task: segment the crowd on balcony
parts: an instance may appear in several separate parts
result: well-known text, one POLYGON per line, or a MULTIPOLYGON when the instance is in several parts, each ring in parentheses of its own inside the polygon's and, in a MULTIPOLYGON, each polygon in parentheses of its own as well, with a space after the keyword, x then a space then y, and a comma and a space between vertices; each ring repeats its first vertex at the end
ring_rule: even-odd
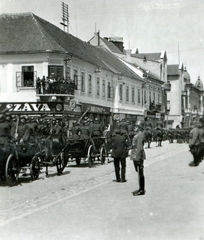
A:
POLYGON ((58 77, 57 79, 54 77, 47 77, 43 76, 43 77, 41 80, 38 76, 36 83, 36 90, 37 94, 63 94, 74 95, 74 90, 78 89, 74 81, 69 78, 68 79, 64 79, 64 77, 58 77))

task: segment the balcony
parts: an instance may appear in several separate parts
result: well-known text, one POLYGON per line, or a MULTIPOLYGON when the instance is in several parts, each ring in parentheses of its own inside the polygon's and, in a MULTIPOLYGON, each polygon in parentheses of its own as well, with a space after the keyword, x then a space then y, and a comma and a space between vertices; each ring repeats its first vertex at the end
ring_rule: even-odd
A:
POLYGON ((57 81, 45 81, 43 82, 42 80, 38 79, 36 83, 36 97, 41 101, 51 101, 66 100, 74 98, 75 92, 75 90, 77 90, 76 84, 72 81, 63 80, 57 81))

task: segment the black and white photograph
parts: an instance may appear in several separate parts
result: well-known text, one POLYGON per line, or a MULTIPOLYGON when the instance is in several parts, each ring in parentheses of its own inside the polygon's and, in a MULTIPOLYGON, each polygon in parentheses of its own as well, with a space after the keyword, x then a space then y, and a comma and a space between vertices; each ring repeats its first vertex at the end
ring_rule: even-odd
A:
POLYGON ((203 19, 204 2, 199 0, 27 0, 0 0, 0 240, 204 240, 204 23, 203 19))

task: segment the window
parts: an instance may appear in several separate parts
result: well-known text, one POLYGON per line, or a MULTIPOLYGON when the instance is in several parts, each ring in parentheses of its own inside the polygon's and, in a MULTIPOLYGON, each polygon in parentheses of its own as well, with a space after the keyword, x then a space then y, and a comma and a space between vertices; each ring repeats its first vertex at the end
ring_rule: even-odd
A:
POLYGON ((129 86, 126 86, 126 101, 129 102, 129 86))
POLYGON ((103 80, 102 87, 102 95, 104 99, 105 97, 105 80, 103 80))
POLYGON ((138 89, 138 104, 140 104, 140 89, 138 89))
POLYGON ((135 103, 135 90, 133 86, 132 89, 132 103, 135 103))
POLYGON ((146 104, 147 100, 147 93, 145 89, 144 94, 144 104, 146 104))
POLYGON ((59 78, 63 78, 64 74, 63 73, 63 66, 59 66, 49 65, 48 68, 48 73, 49 77, 51 76, 56 79, 59 78))
POLYGON ((88 82, 88 93, 91 94, 92 92, 92 77, 89 73, 88 82))
POLYGON ((119 86, 119 98, 122 102, 123 96, 122 97, 123 94, 123 88, 122 90, 123 86, 121 83, 119 86))
POLYGON ((156 96, 154 92, 153 95, 153 101, 156 102, 156 96))
POLYGON ((71 78, 70 73, 70 68, 71 67, 67 66, 66 71, 66 78, 69 79, 71 78))
POLYGON ((100 96, 100 79, 101 78, 97 77, 97 96, 100 96))
POLYGON ((76 90, 78 87, 78 72, 75 68, 74 71, 74 78, 73 76, 75 84, 76 86, 76 90))
POLYGON ((85 73, 83 72, 81 72, 81 92, 85 92, 85 73))
POLYGON ((108 83, 108 90, 107 88, 108 93, 106 94, 108 94, 108 98, 111 98, 111 86, 109 81, 108 83))
POLYGON ((22 66, 22 87, 34 87, 34 66, 22 66))

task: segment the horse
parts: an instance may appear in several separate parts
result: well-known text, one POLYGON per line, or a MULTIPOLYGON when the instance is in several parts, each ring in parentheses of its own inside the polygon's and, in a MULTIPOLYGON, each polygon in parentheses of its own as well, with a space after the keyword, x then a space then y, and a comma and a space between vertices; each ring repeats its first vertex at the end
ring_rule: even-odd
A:
POLYGON ((152 132, 150 128, 146 128, 144 132, 145 139, 145 143, 146 141, 148 145, 147 145, 148 147, 149 149, 152 141, 152 136, 153 136, 152 132))
POLYGON ((157 147, 161 146, 160 147, 162 146, 163 136, 163 130, 159 128, 156 128, 154 132, 154 135, 156 143, 158 143, 157 146, 157 147))
POLYGON ((67 143, 67 139, 64 135, 60 134, 50 134, 45 140, 44 147, 45 145, 44 152, 44 161, 46 168, 46 177, 48 177, 48 166, 51 165, 56 165, 58 175, 61 175, 63 171, 66 166, 68 161, 67 156, 68 150, 67 143))

